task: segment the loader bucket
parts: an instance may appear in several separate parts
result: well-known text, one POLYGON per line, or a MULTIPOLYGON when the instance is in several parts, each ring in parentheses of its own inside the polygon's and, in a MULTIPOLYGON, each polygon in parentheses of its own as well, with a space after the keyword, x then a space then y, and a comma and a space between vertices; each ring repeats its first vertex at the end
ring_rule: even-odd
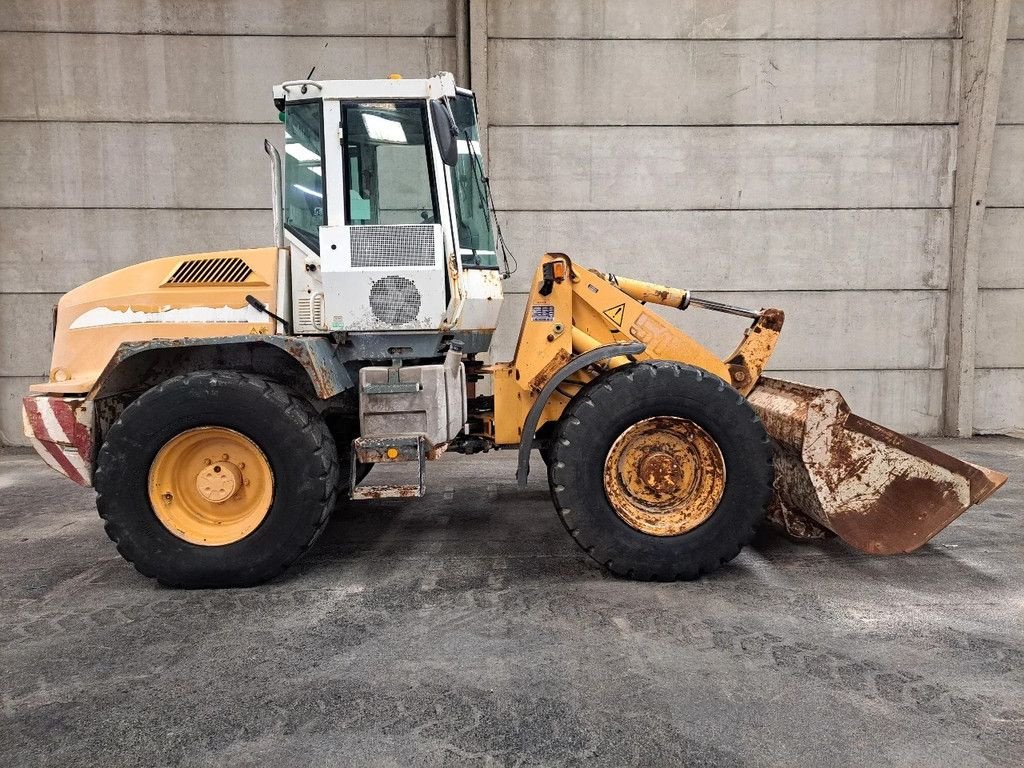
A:
POLYGON ((762 377, 748 397, 774 442, 776 496, 768 517, 799 538, 818 538, 828 529, 859 550, 877 555, 910 552, 923 545, 975 503, 980 503, 1006 482, 1006 475, 963 461, 851 413, 849 407, 838 391, 762 377))

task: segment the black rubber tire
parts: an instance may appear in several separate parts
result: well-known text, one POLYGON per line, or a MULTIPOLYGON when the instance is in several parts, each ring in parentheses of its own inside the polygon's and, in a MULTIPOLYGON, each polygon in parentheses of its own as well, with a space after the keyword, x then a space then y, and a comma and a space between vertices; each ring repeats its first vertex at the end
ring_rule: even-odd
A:
POLYGON ((733 558, 751 539, 764 517, 772 492, 773 471, 770 443, 766 431, 746 399, 718 377, 697 368, 673 362, 656 361, 617 368, 593 381, 570 402, 560 419, 548 474, 553 500, 563 524, 584 551, 615 574, 638 579, 689 580, 710 572, 733 558), (614 441, 631 425, 653 416, 676 416, 689 419, 704 429, 719 445, 726 467, 726 484, 721 501, 708 519, 687 533, 666 537, 650 535, 631 527, 616 514, 606 495, 603 476, 605 460, 614 441))
POLYGON ((324 528, 334 505, 339 472, 337 453, 330 431, 311 405, 284 386, 256 375, 230 371, 202 371, 174 377, 146 392, 126 408, 110 428, 99 453, 94 482, 99 513, 120 554, 140 572, 169 586, 193 588, 253 586, 277 576, 309 548, 324 528), (148 495, 148 473, 154 457, 166 442, 184 430, 202 426, 220 426, 238 431, 257 444, 268 460, 274 475, 274 495, 268 515, 254 531, 241 540, 224 546, 201 546, 190 543, 169 532, 154 514, 148 495))

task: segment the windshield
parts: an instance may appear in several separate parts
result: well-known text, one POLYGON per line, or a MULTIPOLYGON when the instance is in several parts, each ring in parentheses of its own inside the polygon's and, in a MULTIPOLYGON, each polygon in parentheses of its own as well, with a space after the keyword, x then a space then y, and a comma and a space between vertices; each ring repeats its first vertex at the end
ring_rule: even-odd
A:
POLYGON ((285 110, 285 168, 284 225, 307 245, 319 253, 319 227, 326 223, 323 188, 322 133, 322 101, 288 104, 285 110))
POLYGON ((457 164, 452 170, 461 258, 464 266, 472 268, 497 268, 498 264, 495 248, 494 233, 486 194, 481 152, 474 100, 471 95, 459 94, 454 101, 453 112, 459 131, 458 147, 459 151, 457 164))

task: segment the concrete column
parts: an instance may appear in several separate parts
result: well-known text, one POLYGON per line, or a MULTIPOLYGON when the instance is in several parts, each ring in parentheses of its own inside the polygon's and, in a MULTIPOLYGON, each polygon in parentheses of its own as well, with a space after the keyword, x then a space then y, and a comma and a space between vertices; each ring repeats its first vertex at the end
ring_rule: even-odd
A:
POLYGON ((490 158, 489 147, 487 140, 488 114, 487 106, 488 96, 488 0, 467 0, 469 4, 469 31, 470 87, 475 91, 479 114, 479 127, 481 143, 485 153, 485 157, 490 158))
POLYGON ((957 156, 954 196, 945 387, 944 430, 947 435, 967 437, 973 434, 973 417, 979 260, 989 175, 1011 0, 961 0, 961 29, 962 35, 960 99, 957 156))

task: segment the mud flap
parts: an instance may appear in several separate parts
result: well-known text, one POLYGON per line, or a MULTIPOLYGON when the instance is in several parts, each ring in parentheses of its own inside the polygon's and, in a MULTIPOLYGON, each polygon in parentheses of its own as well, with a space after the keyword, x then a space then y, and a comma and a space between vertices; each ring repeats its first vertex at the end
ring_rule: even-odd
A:
POLYGON ((980 503, 1006 482, 1006 475, 963 461, 851 413, 848 405, 838 391, 762 377, 748 397, 775 443, 775 500, 769 517, 799 538, 819 538, 827 528, 857 549, 874 554, 911 552, 924 544, 974 504, 980 503))

